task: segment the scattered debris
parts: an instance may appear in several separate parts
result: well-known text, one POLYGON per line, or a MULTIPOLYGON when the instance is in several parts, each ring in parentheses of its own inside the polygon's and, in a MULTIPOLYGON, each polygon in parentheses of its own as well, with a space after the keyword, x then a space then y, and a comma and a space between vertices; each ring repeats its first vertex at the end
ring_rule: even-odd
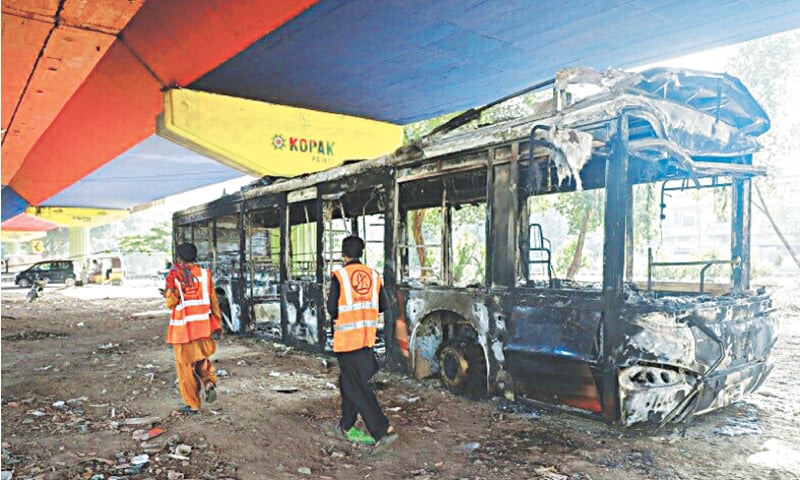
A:
POLYGON ((273 390, 280 393, 285 393, 289 394, 298 392, 300 389, 296 387, 281 386, 277 386, 273 388, 273 390))
POLYGON ((224 369, 217 369, 216 372, 217 376, 220 377, 226 377, 230 375, 228 371, 224 369))
POLYGON ((310 468, 306 467, 301 467, 297 469, 298 473, 309 475, 312 473, 310 468))
POLYGON ((162 434, 164 430, 158 427, 154 427, 149 430, 137 430, 133 432, 132 436, 134 440, 139 441, 146 441, 152 438, 154 438, 162 434))
POLYGON ((401 395, 398 397, 408 403, 414 403, 420 400, 420 396, 411 396, 401 395))
POLYGON ((535 479, 550 480, 568 480, 569 478, 567 475, 561 474, 556 471, 555 467, 545 467, 538 467, 533 471, 536 475, 535 479))
MULTIPOLYGON (((50 338, 61 338, 69 335, 65 333, 55 332, 51 332, 39 331, 35 330, 33 331, 25 331, 12 335, 3 336, 3 340, 8 341, 17 341, 38 340, 50 338)), ((2 318, 7 319, 6 315, 2 318)))
POLYGON ((481 444, 478 442, 469 442, 467 443, 463 443, 457 447, 457 450, 468 453, 470 453, 480 448, 481 444))
POLYGON ((179 455, 186 456, 190 455, 192 451, 192 447, 188 445, 184 444, 180 444, 175 447, 174 452, 175 454, 179 455))
POLYGON ((52 406, 55 408, 60 409, 62 410, 66 408, 66 402, 64 401, 57 401, 52 404, 52 406))
POLYGON ((184 461, 188 461, 189 459, 189 457, 172 453, 169 453, 167 456, 174 459, 184 461))
POLYGON ((271 371, 269 374, 270 377, 278 377, 282 375, 280 373, 275 371, 271 371))
POLYGON ((76 324, 77 327, 82 328, 86 326, 84 322, 80 322, 76 324))
POLYGON ((50 365, 46 365, 48 366, 41 367, 34 369, 37 371, 45 371, 49 370, 54 366, 50 365))
POLYGON ((132 418, 126 419, 121 423, 124 425, 135 426, 148 425, 162 421, 160 417, 152 416, 150 417, 146 417, 132 418))

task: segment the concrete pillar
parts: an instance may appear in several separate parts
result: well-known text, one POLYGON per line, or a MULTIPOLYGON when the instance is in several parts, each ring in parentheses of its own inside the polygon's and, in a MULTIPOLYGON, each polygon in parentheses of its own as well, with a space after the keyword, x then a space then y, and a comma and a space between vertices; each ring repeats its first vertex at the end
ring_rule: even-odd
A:
POLYGON ((68 227, 69 237, 69 257, 74 261, 75 271, 78 279, 85 281, 83 273, 86 263, 88 257, 91 253, 90 228, 86 227, 68 227))

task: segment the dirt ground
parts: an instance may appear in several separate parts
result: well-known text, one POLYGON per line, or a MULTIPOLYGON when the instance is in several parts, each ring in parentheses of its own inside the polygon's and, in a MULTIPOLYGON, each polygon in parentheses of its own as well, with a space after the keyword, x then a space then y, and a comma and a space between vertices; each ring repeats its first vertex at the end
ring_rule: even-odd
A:
POLYGON ((26 303, 23 289, 2 289, 2 471, 13 472, 13 478, 80 479, 299 479, 569 479, 800 479, 800 378, 795 371, 800 354, 800 307, 783 306, 781 337, 772 354, 776 367, 760 391, 746 401, 696 420, 685 432, 672 428, 656 432, 623 430, 564 413, 537 410, 497 400, 469 401, 444 392, 435 381, 416 381, 399 374, 382 372, 376 377, 380 400, 401 438, 389 450, 375 457, 330 435, 339 413, 335 360, 325 366, 324 357, 305 353, 263 340, 228 336, 221 340, 214 364, 221 374, 219 399, 192 418, 172 415, 182 403, 177 392, 171 352, 162 340, 168 317, 154 288, 98 287, 50 288, 34 303, 26 303), (144 442, 141 435, 155 425, 165 432, 144 442))

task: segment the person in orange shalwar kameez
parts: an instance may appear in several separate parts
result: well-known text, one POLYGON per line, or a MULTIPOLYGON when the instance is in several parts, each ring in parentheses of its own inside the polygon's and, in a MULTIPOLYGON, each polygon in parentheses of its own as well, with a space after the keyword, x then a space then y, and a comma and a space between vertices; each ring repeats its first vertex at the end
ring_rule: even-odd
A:
POLYGON ((216 374, 209 358, 216 352, 216 343, 211 337, 212 333, 221 329, 219 303, 215 293, 210 271, 195 264, 197 253, 195 245, 188 243, 183 243, 176 248, 177 262, 168 273, 164 294, 167 308, 172 310, 166 341, 173 346, 180 392, 185 405, 180 412, 187 414, 196 414, 201 407, 201 391, 205 392, 206 402, 213 402, 216 398, 216 374))

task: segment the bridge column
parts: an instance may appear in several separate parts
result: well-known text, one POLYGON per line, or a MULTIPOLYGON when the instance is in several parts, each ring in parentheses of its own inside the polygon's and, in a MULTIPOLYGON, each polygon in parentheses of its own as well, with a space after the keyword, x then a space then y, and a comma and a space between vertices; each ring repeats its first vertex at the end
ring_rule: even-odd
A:
POLYGON ((69 258, 73 260, 75 271, 77 278, 85 282, 84 274, 84 269, 88 257, 91 253, 90 227, 68 227, 69 237, 69 258))

